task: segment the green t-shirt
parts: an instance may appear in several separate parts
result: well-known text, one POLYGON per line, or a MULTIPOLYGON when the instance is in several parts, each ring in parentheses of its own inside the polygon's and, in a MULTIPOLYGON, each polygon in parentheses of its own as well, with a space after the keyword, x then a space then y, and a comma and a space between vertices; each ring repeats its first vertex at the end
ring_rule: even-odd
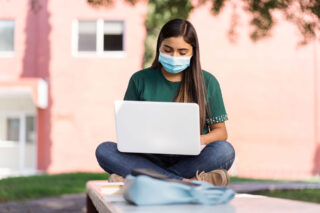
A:
MULTIPOLYGON (((160 69, 149 68, 138 71, 131 76, 124 98, 124 100, 151 101, 174 102, 174 99, 179 90, 180 82, 173 82, 166 79, 163 75, 160 69)), ((221 122, 228 120, 225 108, 219 83, 215 77, 210 73, 203 70, 204 83, 207 90, 207 100, 208 100, 212 116, 206 118, 206 124, 201 134, 205 134, 209 132, 208 124, 211 124, 221 122)))

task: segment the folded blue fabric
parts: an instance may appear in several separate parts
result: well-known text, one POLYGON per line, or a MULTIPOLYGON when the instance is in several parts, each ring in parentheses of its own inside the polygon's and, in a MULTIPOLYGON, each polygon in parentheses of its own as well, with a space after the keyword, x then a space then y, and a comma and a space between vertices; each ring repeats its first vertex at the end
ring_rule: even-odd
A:
POLYGON ((180 183, 167 181, 158 179, 143 175, 136 176, 128 175, 126 178, 124 186, 124 198, 129 202, 133 203, 137 205, 157 205, 172 204, 195 203, 207 205, 216 205, 226 203, 233 199, 236 193, 231 189, 225 187, 219 186, 214 186, 208 183, 201 181, 191 181, 200 185, 198 186, 190 186, 180 183))

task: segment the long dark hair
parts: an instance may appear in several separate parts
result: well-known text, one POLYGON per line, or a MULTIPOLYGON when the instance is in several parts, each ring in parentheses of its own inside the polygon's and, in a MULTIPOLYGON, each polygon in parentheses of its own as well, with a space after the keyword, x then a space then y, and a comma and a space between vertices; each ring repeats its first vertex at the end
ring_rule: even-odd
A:
POLYGON ((166 23, 162 28, 159 34, 158 38, 156 51, 156 55, 151 67, 155 68, 160 70, 162 66, 158 61, 159 53, 159 49, 163 40, 170 37, 176 37, 183 36, 185 42, 189 43, 193 48, 193 55, 191 58, 190 65, 187 69, 183 71, 182 79, 179 90, 175 98, 175 102, 191 102, 199 104, 200 126, 200 135, 205 125, 206 119, 206 114, 208 109, 206 101, 206 89, 204 85, 203 76, 200 61, 199 45, 197 35, 194 27, 189 21, 181 19, 173 19, 166 23))

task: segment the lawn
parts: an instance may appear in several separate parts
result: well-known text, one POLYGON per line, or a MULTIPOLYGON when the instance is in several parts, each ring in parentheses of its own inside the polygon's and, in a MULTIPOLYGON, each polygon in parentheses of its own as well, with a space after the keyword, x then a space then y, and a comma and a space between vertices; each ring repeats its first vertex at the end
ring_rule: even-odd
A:
POLYGON ((320 189, 304 189, 300 190, 283 190, 265 191, 261 191, 253 193, 253 194, 262 195, 273 197, 284 198, 294 200, 306 201, 309 202, 320 203, 320 189))
POLYGON ((77 193, 81 193, 85 192, 85 183, 89 180, 101 180, 106 179, 110 176, 105 173, 66 173, 68 174, 46 175, 42 175, 23 177, 16 177, 8 178, 0 180, 0 202, 3 202, 15 200, 20 200, 36 198, 52 196, 57 196, 65 194, 77 193))
MULTIPOLYGON (((104 180, 108 179, 109 175, 105 173, 66 173, 68 174, 45 175, 41 175, 25 177, 18 177, 8 178, 0 180, 0 202, 4 202, 16 200, 21 200, 44 197, 55 196, 74 193, 85 193, 85 183, 89 180, 104 180)), ((254 194, 259 194, 276 197, 320 203, 320 189, 306 189, 304 190, 292 190, 274 191, 270 192, 266 191, 257 192, 254 194)), ((270 180, 261 180, 231 177, 231 182, 239 182, 248 181, 253 182, 262 181, 266 181, 270 182, 270 180)))

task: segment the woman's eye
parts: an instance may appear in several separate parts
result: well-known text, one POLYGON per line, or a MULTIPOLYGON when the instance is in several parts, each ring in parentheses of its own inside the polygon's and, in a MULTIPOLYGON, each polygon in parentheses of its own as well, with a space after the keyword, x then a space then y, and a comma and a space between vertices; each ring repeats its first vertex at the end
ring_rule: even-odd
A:
POLYGON ((180 55, 186 55, 186 53, 180 53, 180 55))
POLYGON ((163 50, 167 53, 172 52, 169 50, 163 50))

